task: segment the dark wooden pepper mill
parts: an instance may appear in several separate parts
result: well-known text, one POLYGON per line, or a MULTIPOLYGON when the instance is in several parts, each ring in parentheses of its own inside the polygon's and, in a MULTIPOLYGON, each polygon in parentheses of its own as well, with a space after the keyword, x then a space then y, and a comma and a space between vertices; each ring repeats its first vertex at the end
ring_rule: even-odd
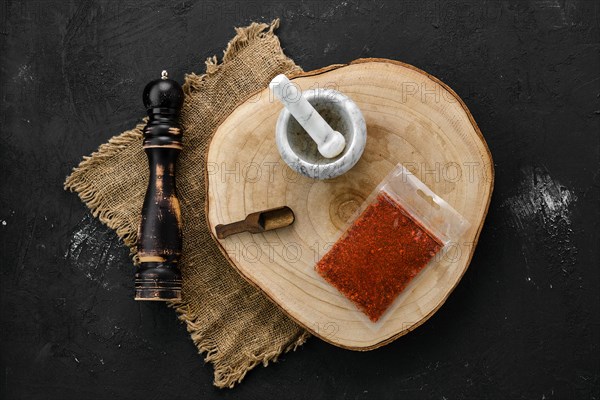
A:
POLYGON ((175 170, 176 160, 182 148, 182 130, 178 122, 178 118, 183 102, 184 95, 181 86, 175 81, 168 78, 167 72, 163 70, 161 79, 154 80, 145 87, 143 94, 143 101, 150 119, 143 131, 143 147, 148 157, 150 174, 148 187, 143 205, 141 222, 139 227, 137 247, 140 265, 135 275, 135 300, 163 301, 181 298, 181 274, 177 264, 182 248, 180 207, 176 192, 175 170))

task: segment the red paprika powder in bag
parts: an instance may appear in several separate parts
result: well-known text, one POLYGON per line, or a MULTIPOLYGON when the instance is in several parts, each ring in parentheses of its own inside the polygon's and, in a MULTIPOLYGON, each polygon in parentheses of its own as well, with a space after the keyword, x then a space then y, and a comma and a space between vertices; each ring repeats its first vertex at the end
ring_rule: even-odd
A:
POLYGON ((326 254, 316 264, 316 272, 352 302, 373 322, 377 322, 411 281, 423 270, 446 245, 459 238, 470 224, 447 203, 436 195, 424 184, 399 164, 378 187, 365 203, 343 234, 326 254))

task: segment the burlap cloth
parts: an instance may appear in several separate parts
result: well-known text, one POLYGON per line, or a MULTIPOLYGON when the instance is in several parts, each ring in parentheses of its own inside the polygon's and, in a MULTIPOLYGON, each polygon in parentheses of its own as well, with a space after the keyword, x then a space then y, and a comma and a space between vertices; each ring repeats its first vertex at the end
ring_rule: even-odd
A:
MULTIPOLYGON (((266 87, 276 74, 297 72, 301 70, 293 61, 284 55, 277 37, 273 32, 280 23, 276 20, 270 24, 254 23, 244 28, 236 28, 236 36, 229 42, 220 65, 215 56, 207 60, 206 75, 199 76, 193 73, 186 76, 184 85, 185 99, 181 119, 184 130, 184 148, 178 160, 177 183, 183 221, 183 253, 180 261, 183 277, 182 302, 172 305, 185 323, 193 341, 208 362, 214 364, 214 384, 218 387, 232 387, 243 379, 246 373, 260 363, 266 366, 283 352, 294 349, 306 341, 308 334, 286 316, 257 289, 246 282, 227 262, 209 233, 204 211, 206 194, 204 174, 206 149, 215 130, 237 105, 259 89, 266 87)), ((149 175, 147 158, 142 148, 142 123, 132 129, 114 137, 79 164, 65 182, 65 188, 77 192, 80 198, 101 221, 114 230, 135 255, 136 233, 149 175)))

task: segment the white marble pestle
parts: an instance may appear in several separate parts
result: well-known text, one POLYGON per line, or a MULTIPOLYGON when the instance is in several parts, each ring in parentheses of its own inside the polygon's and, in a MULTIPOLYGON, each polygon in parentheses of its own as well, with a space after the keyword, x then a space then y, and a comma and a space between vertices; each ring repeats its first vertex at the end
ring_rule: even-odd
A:
POLYGON ((333 158, 339 155, 344 149, 346 145, 346 141, 343 135, 339 132, 334 130, 302 95, 298 87, 294 84, 284 75, 280 74, 273 78, 269 85, 270 88, 276 96, 290 113, 305 130, 317 145, 319 153, 326 158, 333 158))

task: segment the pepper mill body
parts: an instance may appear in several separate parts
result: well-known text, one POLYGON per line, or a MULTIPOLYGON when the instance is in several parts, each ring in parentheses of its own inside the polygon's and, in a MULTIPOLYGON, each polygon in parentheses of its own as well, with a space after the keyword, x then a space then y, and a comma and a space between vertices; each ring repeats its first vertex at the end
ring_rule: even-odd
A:
POLYGON ((149 120, 143 131, 143 146, 149 162, 149 182, 143 205, 137 245, 139 265, 135 275, 135 300, 163 301, 180 299, 182 282, 178 263, 182 246, 181 223, 181 214, 176 188, 176 160, 182 148, 182 130, 178 120, 183 100, 183 92, 181 86, 175 81, 168 79, 164 70, 162 78, 149 83, 144 90, 143 99, 148 114, 149 120))

